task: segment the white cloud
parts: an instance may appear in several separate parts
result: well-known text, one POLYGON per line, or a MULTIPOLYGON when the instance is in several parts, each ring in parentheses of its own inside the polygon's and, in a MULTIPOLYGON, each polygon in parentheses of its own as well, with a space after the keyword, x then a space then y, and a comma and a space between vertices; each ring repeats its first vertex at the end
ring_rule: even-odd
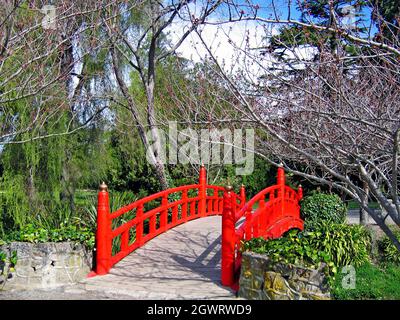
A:
MULTIPOLYGON (((237 71, 238 67, 243 65, 245 58, 242 50, 254 49, 266 45, 265 37, 272 32, 272 29, 268 30, 258 23, 253 21, 248 22, 244 22, 229 23, 218 25, 214 25, 208 24, 200 27, 199 29, 201 36, 209 49, 220 64, 223 65, 226 71, 237 71)), ((181 45, 177 51, 178 55, 195 62, 200 62, 207 58, 209 55, 201 40, 195 32, 192 32, 181 45)), ((188 24, 182 20, 178 20, 169 27, 168 31, 174 44, 177 42, 188 28, 188 24)))
MULTIPOLYGON (((309 46, 299 46, 292 49, 286 49, 284 53, 285 58, 292 61, 291 66, 280 61, 275 56, 260 49, 265 47, 268 43, 268 38, 279 33, 277 26, 262 24, 256 21, 242 21, 240 22, 219 24, 207 24, 199 27, 199 31, 205 43, 226 73, 233 74, 237 73, 249 83, 258 84, 262 76, 269 72, 278 72, 277 69, 281 70, 290 68, 303 69, 308 61, 312 60, 316 53, 316 48, 309 46), (276 67, 275 71, 270 70, 271 67, 276 67), (260 54, 264 51, 263 55, 260 54)), ((194 62, 207 61, 209 54, 196 32, 192 32, 180 46, 176 51, 178 55, 194 62)), ((178 19, 167 29, 173 44, 175 44, 189 28, 191 22, 178 19)), ((216 19, 212 19, 208 22, 216 23, 216 19)))

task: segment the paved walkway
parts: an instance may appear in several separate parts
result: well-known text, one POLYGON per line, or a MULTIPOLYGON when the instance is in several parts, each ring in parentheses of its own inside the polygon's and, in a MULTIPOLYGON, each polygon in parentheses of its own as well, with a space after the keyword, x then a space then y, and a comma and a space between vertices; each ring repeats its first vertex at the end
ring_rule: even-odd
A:
POLYGON ((134 299, 226 299, 235 298, 234 292, 227 288, 220 285, 221 227, 221 217, 215 216, 193 220, 179 226, 155 238, 126 257, 113 267, 108 275, 98 276, 83 280, 79 286, 86 291, 94 291, 112 294, 128 295, 134 299))
MULTIPOLYGON (((347 222, 350 224, 359 224, 360 220, 359 213, 359 209, 350 209, 352 210, 348 210, 347 218, 347 222)), ((373 218, 369 216, 368 219, 368 224, 371 225, 377 225, 373 218)), ((395 224, 395 222, 390 218, 392 217, 388 217, 386 220, 386 224, 391 225, 395 224)), ((376 210, 376 212, 379 212, 379 210, 376 210)))

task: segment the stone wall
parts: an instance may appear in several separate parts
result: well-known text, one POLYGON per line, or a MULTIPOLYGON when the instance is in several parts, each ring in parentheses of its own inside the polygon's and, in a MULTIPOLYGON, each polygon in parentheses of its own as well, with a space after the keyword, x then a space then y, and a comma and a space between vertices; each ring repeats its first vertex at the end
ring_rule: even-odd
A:
POLYGON ((244 252, 242 258, 242 262, 238 296, 244 298, 254 300, 309 300, 330 299, 326 278, 321 270, 316 270, 294 265, 274 262, 265 255, 258 254, 250 252, 244 252))
MULTIPOLYGON (((50 243, 36 243, 14 242, 6 245, 0 246, 0 251, 4 252, 9 256, 11 252, 16 251, 18 259, 15 270, 5 284, 4 289, 19 289, 50 288, 75 283, 86 277, 92 268, 92 252, 87 250, 83 245, 70 242, 50 243)), ((0 287, 3 286, 4 276, 0 276, 0 287)))

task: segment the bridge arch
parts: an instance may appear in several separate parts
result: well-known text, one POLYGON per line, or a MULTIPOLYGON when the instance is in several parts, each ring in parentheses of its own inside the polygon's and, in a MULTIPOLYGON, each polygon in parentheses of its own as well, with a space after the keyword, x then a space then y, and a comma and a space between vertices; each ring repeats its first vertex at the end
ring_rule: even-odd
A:
POLYGON ((293 228, 303 229, 303 222, 300 218, 299 201, 302 197, 301 185, 297 191, 285 185, 284 171, 282 167, 278 168, 277 184, 264 189, 246 203, 245 187, 242 185, 238 194, 233 191, 232 187, 224 187, 207 184, 206 170, 203 164, 200 168, 198 184, 187 185, 165 190, 138 200, 110 213, 109 197, 107 186, 103 183, 100 187, 98 195, 96 241, 96 268, 87 276, 106 275, 112 267, 122 259, 155 237, 181 224, 196 219, 216 215, 222 215, 221 258, 221 284, 237 290, 241 259, 241 244, 243 240, 248 240, 255 237, 274 238, 279 237, 285 232, 293 228), (118 239, 118 246, 113 247, 113 243, 118 239))
POLYGON ((98 194, 97 217, 96 246, 96 264, 95 271, 90 273, 90 276, 107 274, 112 267, 123 258, 155 237, 181 224, 198 218, 216 215, 222 215, 224 187, 207 184, 206 170, 203 164, 200 168, 198 184, 187 185, 165 190, 138 200, 121 208, 114 212, 110 212, 109 197, 107 186, 103 183, 98 194), (116 251, 112 253, 113 242, 118 238, 120 244, 116 251))

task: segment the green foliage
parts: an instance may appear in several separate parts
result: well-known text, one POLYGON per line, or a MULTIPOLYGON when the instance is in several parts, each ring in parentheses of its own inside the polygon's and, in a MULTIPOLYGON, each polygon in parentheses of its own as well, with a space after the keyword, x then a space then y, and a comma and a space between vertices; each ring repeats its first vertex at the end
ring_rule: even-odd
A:
POLYGON ((349 289, 342 286, 343 277, 345 277, 346 273, 339 272, 332 286, 331 291, 332 296, 336 299, 342 300, 361 299, 396 299, 396 300, 400 299, 400 265, 389 265, 382 267, 375 266, 369 263, 367 263, 355 268, 356 274, 356 284, 354 289, 349 289))
MULTIPOLYGON (((2 266, 6 264, 10 264, 10 271, 13 272, 18 260, 17 251, 12 251, 10 257, 7 257, 6 253, 0 251, 0 263, 2 266)), ((4 274, 4 270, 2 270, 3 273, 1 274, 4 274)))
POLYGON ((301 215, 305 222, 305 229, 310 231, 318 227, 322 223, 326 221, 336 223, 344 223, 346 218, 347 212, 347 207, 339 197, 338 195, 334 194, 328 194, 316 192, 311 195, 304 197, 301 203, 301 215))
MULTIPOLYGON (((209 181, 213 181, 213 184, 224 186, 229 185, 233 186, 234 190, 238 192, 242 184, 245 186, 246 198, 249 199, 265 188, 276 183, 276 168, 269 165, 267 161, 255 155, 254 162, 254 172, 250 175, 238 176, 236 173, 236 166, 232 165, 224 165, 220 168, 212 168, 207 173, 209 181)), ((288 178, 290 184, 290 177, 289 179, 288 178)))
POLYGON ((9 261, 13 268, 14 266, 15 268, 15 266, 17 263, 18 258, 17 255, 17 251, 12 251, 11 256, 9 259, 9 261))
MULTIPOLYGON (((379 246, 382 253, 383 262, 388 263, 393 263, 400 264, 400 253, 391 240, 385 235, 383 239, 379 241, 379 246)), ((393 231, 397 239, 400 239, 400 231, 396 230, 393 231)))
POLYGON ((15 226, 21 226, 25 224, 28 218, 27 213, 29 210, 29 204, 24 187, 24 179, 22 175, 14 175, 12 178, 9 173, 5 173, 1 179, 0 177, 0 185, 7 187, 0 194, 0 236, 5 234, 6 231, 13 228, 15 226))
MULTIPOLYGON (((104 167, 98 163, 108 160, 106 156, 99 156, 102 150, 101 141, 102 133, 96 129, 89 128, 67 137, 60 136, 32 141, 21 145, 6 145, 1 153, 0 161, 3 171, 0 181, 1 185, 0 202, 0 236, 13 230, 17 230, 29 223, 37 222, 47 228, 54 228, 59 227, 62 221, 67 220, 76 215, 73 198, 76 188, 82 185, 87 186, 98 182, 104 167)), ((47 134, 65 131, 70 122, 68 114, 63 114, 56 123, 50 123, 42 129, 47 134)), ((23 136, 18 138, 30 138, 23 136)))
POLYGON ((330 257, 327 253, 316 248, 311 245, 311 241, 314 237, 314 235, 305 234, 296 230, 290 230, 285 236, 277 239, 267 240, 263 238, 255 238, 243 243, 242 251, 251 251, 262 254, 268 255, 273 261, 296 264, 303 264, 307 266, 316 266, 323 262, 329 264, 331 261, 330 257))
POLYGON ((374 11, 372 15, 372 20, 376 23, 380 33, 382 33, 388 40, 393 42, 400 38, 399 27, 400 6, 399 5, 398 0, 382 0, 378 1, 370 2, 370 6, 374 6, 374 11))
MULTIPOLYGON (((360 204, 356 201, 351 199, 346 202, 347 209, 350 210, 355 210, 360 209, 360 204)), ((368 207, 372 209, 378 209, 380 208, 379 204, 375 201, 369 201, 368 203, 368 207)))
POLYGON ((246 195, 247 199, 249 199, 268 186, 276 183, 276 168, 271 166, 263 159, 255 155, 254 162, 254 170, 252 174, 243 176, 240 183, 245 185, 246 195))
MULTIPOLYGON (((145 193, 150 194, 160 191, 160 184, 152 167, 146 159, 146 153, 138 134, 128 126, 121 124, 116 129, 109 132, 106 143, 106 152, 109 156, 109 160, 107 173, 103 178, 107 183, 111 189, 119 191, 130 190, 135 193, 145 193)), ((124 122, 129 123, 129 115, 123 110, 117 109, 118 116, 124 122)))
MULTIPOLYGON (((274 50, 281 48, 285 46, 293 47, 303 45, 313 45, 317 46, 321 40, 321 34, 316 32, 311 28, 304 27, 298 26, 285 26, 279 29, 279 34, 271 36, 270 48, 274 50)), ((282 58, 284 54, 284 50, 280 52, 276 52, 273 54, 279 58, 282 58)))
POLYGON ((4 287, 7 281, 10 277, 12 272, 15 272, 15 267, 17 263, 18 260, 17 251, 12 251, 10 256, 6 256, 8 255, 0 250, 0 276, 2 275, 4 279, 4 280, 0 282, 1 286, 0 289, 1 291, 4 287))
POLYGON ((310 238, 310 245, 327 253, 330 257, 336 267, 348 265, 359 266, 370 261, 369 255, 371 250, 371 236, 369 232, 365 227, 358 225, 351 225, 328 222, 319 224, 318 228, 311 232, 305 232, 310 238))
POLYGON ((281 261, 286 263, 301 264, 311 267, 316 267, 323 262, 327 264, 328 272, 331 276, 335 275, 338 267, 348 265, 359 266, 369 261, 370 240, 370 236, 366 229, 361 226, 356 226, 326 222, 311 232, 298 232, 298 230, 291 230, 283 237, 271 240, 266 240, 262 238, 257 238, 243 243, 243 251, 247 250, 268 255, 273 261, 281 261))
POLYGON ((87 228, 69 224, 70 225, 61 225, 61 227, 57 229, 50 229, 50 230, 34 226, 33 224, 28 224, 22 228, 18 231, 15 231, 7 235, 7 236, 4 240, 7 242, 17 241, 34 243, 55 242, 71 241, 84 244, 90 249, 94 248, 95 241, 95 237, 94 232, 87 228))
MULTIPOLYGON (((345 7, 349 5, 353 6, 355 8, 360 8, 367 5, 368 2, 363 0, 338 0, 334 1, 324 0, 305 0, 299 3, 298 8, 302 10, 302 15, 301 17, 302 21, 306 22, 310 21, 310 16, 313 21, 317 20, 321 24, 327 26, 331 26, 334 22, 331 16, 332 8, 336 17, 342 18, 345 13, 341 10, 345 7)), ((357 17, 359 22, 361 19, 361 13, 355 13, 355 17, 357 17)))
MULTIPOLYGON (((111 213, 139 199, 138 197, 131 192, 127 191, 123 192, 109 191, 110 211, 111 213)), ((97 195, 88 195, 86 199, 86 205, 84 208, 85 216, 84 222, 87 227, 91 230, 96 230, 97 208, 97 195)), ((112 228, 114 229, 123 224, 131 220, 135 217, 135 212, 131 211, 123 215, 118 218, 113 220, 112 228)), ((120 237, 113 238, 112 247, 112 254, 117 253, 120 249, 120 237)), ((134 229, 131 229, 130 239, 135 239, 134 229)))

